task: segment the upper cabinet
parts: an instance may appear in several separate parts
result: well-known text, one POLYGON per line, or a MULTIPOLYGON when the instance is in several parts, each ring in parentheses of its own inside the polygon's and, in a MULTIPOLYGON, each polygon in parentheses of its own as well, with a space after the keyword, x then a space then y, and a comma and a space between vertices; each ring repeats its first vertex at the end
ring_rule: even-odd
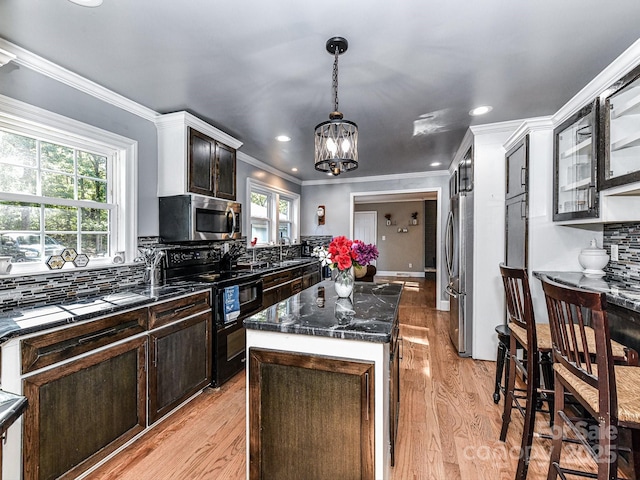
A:
POLYGON ((166 196, 193 193, 229 200, 236 200, 236 149, 243 145, 239 141, 186 112, 179 112, 161 116, 156 122, 158 133, 158 196, 166 196))
POLYGON ((597 218, 599 214, 598 197, 596 190, 597 128, 597 103, 593 102, 583 108, 554 129, 554 138, 553 221, 587 218, 597 218))
POLYGON ((599 177, 599 188, 602 190, 621 185, 640 181, 640 65, 606 90, 600 98, 601 106, 601 120, 603 127, 600 149, 602 166, 599 177))

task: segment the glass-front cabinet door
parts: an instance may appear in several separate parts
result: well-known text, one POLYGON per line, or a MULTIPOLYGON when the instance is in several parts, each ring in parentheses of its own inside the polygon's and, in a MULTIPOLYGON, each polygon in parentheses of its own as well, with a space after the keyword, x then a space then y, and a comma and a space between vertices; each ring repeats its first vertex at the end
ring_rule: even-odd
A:
POLYGON ((601 153, 602 165, 599 176, 599 190, 640 181, 640 65, 609 88, 600 98, 601 122, 604 127, 601 145, 601 153))
POLYGON ((554 205, 553 220, 557 221, 587 218, 597 218, 599 214, 598 203, 598 195, 596 189, 597 127, 597 101, 585 107, 554 129, 554 205))

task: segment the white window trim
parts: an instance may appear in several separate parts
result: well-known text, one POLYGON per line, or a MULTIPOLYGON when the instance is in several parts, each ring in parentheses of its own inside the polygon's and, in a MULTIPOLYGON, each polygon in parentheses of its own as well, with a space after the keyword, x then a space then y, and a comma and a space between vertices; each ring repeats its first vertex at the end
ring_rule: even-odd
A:
MULTIPOLYGON (((112 244, 113 252, 125 252, 125 262, 132 262, 137 254, 137 227, 138 173, 137 141, 125 137, 2 95, 0 95, 0 126, 23 135, 44 136, 50 141, 67 145, 71 143, 75 148, 95 150, 96 145, 117 154, 120 159, 119 165, 113 171, 113 197, 117 206, 113 210, 118 233, 112 244)), ((13 265, 12 273, 17 274, 42 271, 50 272, 65 271, 68 269, 49 271, 44 263, 37 262, 36 264, 13 265)), ((92 259, 86 268, 111 265, 111 257, 102 259, 92 259)), ((0 200, 16 200, 16 195, 0 193, 0 200)))
POLYGON ((277 237, 279 229, 279 219, 278 208, 280 196, 285 197, 292 201, 292 211, 290 216, 292 227, 292 237, 290 240, 292 244, 300 238, 300 195, 296 193, 283 189, 279 188, 252 178, 247 178, 246 203, 249 211, 246 217, 245 231, 247 231, 247 241, 250 242, 251 212, 251 189, 273 194, 273 200, 270 215, 270 220, 271 226, 269 243, 274 244, 278 244, 279 240, 277 237))

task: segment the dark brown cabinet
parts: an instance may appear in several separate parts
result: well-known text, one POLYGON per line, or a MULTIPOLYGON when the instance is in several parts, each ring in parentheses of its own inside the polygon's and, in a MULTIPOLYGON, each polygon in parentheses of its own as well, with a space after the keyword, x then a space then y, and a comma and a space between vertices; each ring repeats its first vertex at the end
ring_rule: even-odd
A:
POLYGON ((188 192, 230 200, 236 200, 236 150, 227 146, 192 128, 189 129, 188 180, 188 192))
POLYGON ((216 197, 229 200, 236 200, 236 151, 229 146, 216 142, 216 197))
POLYGON ((150 328, 159 327, 150 331, 149 373, 149 423, 153 423, 203 388, 211 383, 212 349, 212 316, 208 291, 179 299, 160 303, 150 307, 150 328))
POLYGON ((75 478, 144 429, 146 424, 146 380, 145 355, 147 340, 146 335, 124 342, 23 379, 23 391, 28 400, 29 407, 24 414, 23 466, 24 480, 62 478, 75 478))
POLYGON ((188 188, 189 192, 213 197, 215 194, 215 180, 216 170, 215 166, 216 146, 215 140, 193 129, 189 128, 188 180, 189 184, 188 188))
POLYGON ((389 383, 390 391, 389 395, 390 399, 389 413, 390 419, 390 442, 391 466, 395 466, 395 456, 397 439, 400 404, 400 368, 401 352, 400 348, 402 340, 399 336, 399 327, 397 321, 393 328, 392 339, 390 346, 390 372, 389 383))
POLYGON ((288 298, 292 295, 296 294, 320 281, 320 272, 319 263, 312 264, 288 269, 276 272, 263 276, 263 300, 262 307, 266 308, 288 298))
POLYGON ((249 478, 253 480, 275 478, 282 480, 316 479, 367 480, 374 479, 374 363, 252 348, 249 352, 249 453, 250 457, 249 478))

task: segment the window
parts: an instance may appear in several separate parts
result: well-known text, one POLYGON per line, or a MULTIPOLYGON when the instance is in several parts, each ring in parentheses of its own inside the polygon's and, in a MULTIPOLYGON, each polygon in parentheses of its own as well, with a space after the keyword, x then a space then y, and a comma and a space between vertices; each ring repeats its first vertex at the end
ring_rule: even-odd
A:
POLYGON ((91 264, 105 263, 117 251, 130 251, 132 257, 135 244, 135 213, 127 212, 135 203, 135 184, 126 176, 135 175, 135 142, 81 123, 11 100, 9 107, 19 104, 21 119, 4 111, 0 111, 0 255, 11 256, 15 272, 46 269, 44 262, 52 255, 59 255, 66 247, 88 255, 91 264), (129 209, 124 208, 129 203, 129 209))
POLYGON ((248 185, 250 212, 250 240, 257 239, 258 244, 278 243, 282 241, 288 243, 293 243, 297 240, 299 228, 299 195, 272 187, 249 178, 248 185))

